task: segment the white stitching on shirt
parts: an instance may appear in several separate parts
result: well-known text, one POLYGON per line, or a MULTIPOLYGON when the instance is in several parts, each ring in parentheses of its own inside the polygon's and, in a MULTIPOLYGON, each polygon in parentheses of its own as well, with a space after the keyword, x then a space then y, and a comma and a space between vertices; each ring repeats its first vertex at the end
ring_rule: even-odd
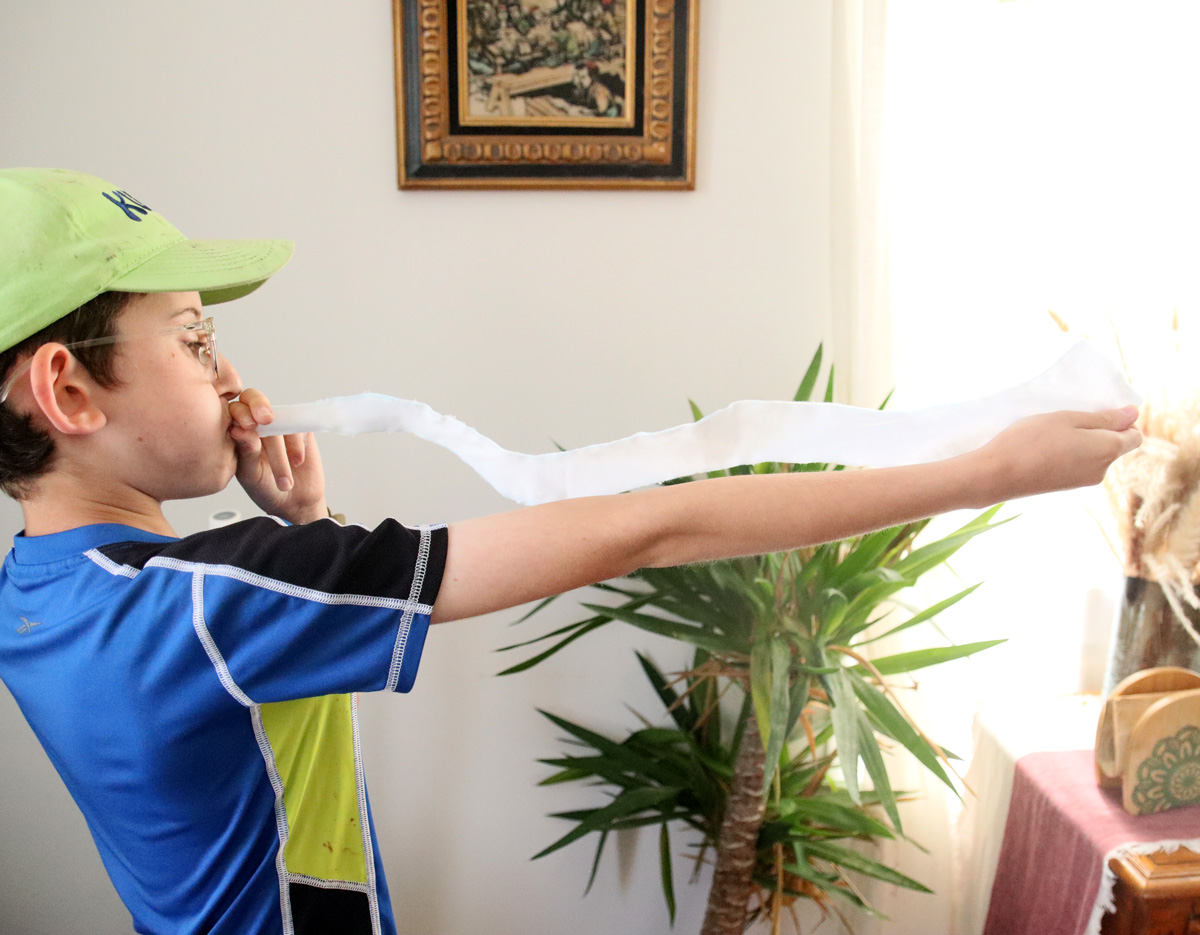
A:
POLYGON ((187 572, 202 570, 204 574, 233 578, 261 588, 316 602, 335 605, 342 604, 388 608, 422 614, 431 614, 432 606, 394 598, 385 598, 367 595, 337 594, 302 587, 249 572, 235 566, 198 563, 163 557, 156 557, 146 562, 145 568, 158 567, 187 572))
POLYGON ((290 883, 295 883, 327 889, 347 890, 369 895, 369 884, 350 881, 332 880, 322 879, 288 871, 287 878, 290 883))
MULTIPOLYGON (((404 653, 414 614, 411 608, 415 606, 425 606, 417 603, 423 584, 431 546, 431 527, 421 525, 418 555, 414 568, 408 604, 399 625, 385 690, 395 691, 401 675, 404 653)), ((423 613, 433 613, 431 609, 423 613)))
POLYGON ((254 703, 237 685, 228 669, 227 664, 209 631, 204 616, 204 602, 203 587, 204 571, 198 568, 193 575, 192 585, 193 625, 199 639, 215 670, 222 685, 231 696, 241 704, 248 707, 253 707, 254 703))
POLYGON ((365 773, 361 750, 358 715, 358 693, 351 693, 351 704, 352 732, 355 761, 356 787, 357 792, 360 824, 364 850, 364 859, 368 888, 367 893, 372 926, 372 935, 382 935, 375 866, 366 796, 365 773))
POLYGON ((294 935, 294 927, 288 882, 285 850, 289 835, 283 785, 268 736, 261 718, 261 708, 257 705, 251 705, 250 713, 257 742, 265 763, 266 772, 275 794, 275 814, 279 844, 276 858, 277 874, 280 890, 280 905, 283 927, 283 935, 294 935))
POLYGON ((100 567, 111 574, 123 576, 133 579, 137 576, 138 570, 128 565, 121 565, 114 562, 96 549, 91 549, 84 553, 87 557, 100 567))
MULTIPOLYGON (((191 573, 201 570, 206 574, 233 578, 255 586, 307 600, 328 604, 352 604, 360 606, 385 607, 415 614, 432 615, 433 606, 413 600, 420 595, 420 587, 410 588, 410 599, 405 600, 364 595, 336 594, 306 588, 252 573, 234 566, 190 562, 160 556, 147 561, 144 568, 159 567, 191 573)), ((85 553, 87 557, 110 574, 134 578, 141 572, 128 564, 120 565, 93 548, 85 553)), ((429 548, 426 538, 426 531, 444 528, 445 524, 420 527, 422 537, 417 567, 414 571, 414 586, 423 581, 429 548)))

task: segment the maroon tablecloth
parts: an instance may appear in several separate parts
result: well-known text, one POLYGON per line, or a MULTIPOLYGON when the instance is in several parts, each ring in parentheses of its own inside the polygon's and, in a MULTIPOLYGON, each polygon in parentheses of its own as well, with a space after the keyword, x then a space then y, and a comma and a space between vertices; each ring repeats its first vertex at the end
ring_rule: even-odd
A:
POLYGON ((1028 754, 1017 761, 1009 810, 984 935, 1084 935, 1098 900, 1109 901, 1109 892, 1101 893, 1102 876, 1108 858, 1124 847, 1140 844, 1167 844, 1200 839, 1200 806, 1135 817, 1126 813, 1117 794, 1104 792, 1096 785, 1092 750, 1028 754))

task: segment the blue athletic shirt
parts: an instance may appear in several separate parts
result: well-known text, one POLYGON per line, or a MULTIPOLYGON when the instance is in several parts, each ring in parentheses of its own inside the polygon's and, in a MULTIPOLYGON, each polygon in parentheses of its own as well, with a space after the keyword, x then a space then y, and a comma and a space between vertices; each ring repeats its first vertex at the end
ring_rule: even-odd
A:
POLYGON ((295 527, 263 517, 178 539, 110 523, 36 537, 18 535, 0 570, 0 674, 88 822, 102 860, 139 934, 308 935, 319 933, 394 935, 395 928, 362 773, 355 691, 411 690, 446 558, 445 527, 407 528, 389 519, 373 530, 324 520, 295 527))

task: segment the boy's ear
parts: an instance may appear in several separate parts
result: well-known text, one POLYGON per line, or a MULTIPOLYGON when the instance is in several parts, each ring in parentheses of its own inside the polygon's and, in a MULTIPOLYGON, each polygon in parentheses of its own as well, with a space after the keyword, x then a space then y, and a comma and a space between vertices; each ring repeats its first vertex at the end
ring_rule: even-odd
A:
POLYGON ((96 431, 106 425, 106 416, 96 405, 94 394, 96 384, 87 371, 61 343, 49 343, 39 347, 33 355, 30 373, 30 383, 36 406, 45 420, 59 433, 69 435, 85 435, 96 431))

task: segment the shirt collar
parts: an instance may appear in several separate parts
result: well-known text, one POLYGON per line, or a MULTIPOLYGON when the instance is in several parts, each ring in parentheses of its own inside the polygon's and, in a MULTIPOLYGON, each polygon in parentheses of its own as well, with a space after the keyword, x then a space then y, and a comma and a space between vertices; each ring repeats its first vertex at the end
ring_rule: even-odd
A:
POLYGON ((56 533, 37 536, 26 536, 23 531, 14 537, 12 559, 19 564, 44 564, 78 556, 93 548, 114 543, 131 541, 148 542, 175 542, 175 538, 120 524, 92 524, 56 533))

